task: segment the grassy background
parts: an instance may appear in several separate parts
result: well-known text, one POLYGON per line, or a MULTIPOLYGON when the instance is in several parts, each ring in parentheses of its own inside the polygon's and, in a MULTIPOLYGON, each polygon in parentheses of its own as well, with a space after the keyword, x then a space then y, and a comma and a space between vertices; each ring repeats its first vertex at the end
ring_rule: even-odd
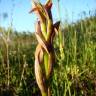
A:
MULTIPOLYGON (((96 96, 96 17, 95 15, 88 18, 83 19, 85 20, 81 20, 74 24, 66 24, 66 27, 62 27, 61 30, 63 38, 63 51, 61 52, 59 47, 60 45, 60 37, 56 36, 56 38, 54 41, 54 46, 56 58, 56 62, 54 65, 54 70, 51 85, 52 92, 52 96, 96 96)), ((0 38, 0 96, 41 96, 37 85, 35 80, 34 71, 34 54, 37 43, 34 33, 26 32, 19 33, 15 31, 15 32, 10 28, 6 30, 5 29, 0 27, 0 38)))

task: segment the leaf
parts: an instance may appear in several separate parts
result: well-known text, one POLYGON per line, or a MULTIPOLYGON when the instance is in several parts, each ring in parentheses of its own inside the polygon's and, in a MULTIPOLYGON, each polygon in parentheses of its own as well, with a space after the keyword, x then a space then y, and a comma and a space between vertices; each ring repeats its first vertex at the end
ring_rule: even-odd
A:
POLYGON ((58 29, 59 31, 60 21, 59 21, 55 23, 54 26, 54 30, 57 35, 58 35, 59 32, 58 29))
MULTIPOLYGON (((46 88, 45 90, 45 82, 42 70, 40 66, 39 60, 37 55, 36 57, 35 60, 35 74, 37 83, 41 91, 41 92, 45 92, 46 88)), ((39 54, 38 53, 38 55, 39 55, 39 54)))
POLYGON ((51 10, 52 6, 52 0, 47 0, 47 2, 44 7, 45 7, 46 10, 45 11, 48 19, 51 19, 53 22, 51 10))
POLYGON ((44 63, 45 69, 46 79, 48 76, 48 53, 44 52, 44 63))
POLYGON ((51 9, 52 5, 52 0, 47 0, 46 5, 45 3, 45 7, 48 11, 48 9, 51 9))
POLYGON ((48 54, 48 50, 47 46, 48 44, 44 38, 42 34, 39 34, 35 33, 36 36, 39 43, 46 51, 48 54))
POLYGON ((36 28, 35 29, 37 34, 41 34, 42 32, 41 33, 40 21, 37 21, 36 26, 36 28))
POLYGON ((54 25, 54 30, 56 28, 58 30, 60 25, 60 21, 56 22, 54 25))
POLYGON ((33 0, 33 6, 34 6, 29 13, 36 12, 37 16, 38 15, 41 22, 45 22, 46 18, 46 15, 42 4, 37 2, 34 2, 33 0))
POLYGON ((52 50, 48 56, 49 57, 48 62, 48 78, 49 78, 52 72, 54 63, 55 63, 55 57, 54 50, 52 50))
POLYGON ((54 32, 53 29, 53 25, 52 20, 48 19, 47 23, 48 21, 47 28, 47 41, 50 42, 51 41, 52 33, 54 32))

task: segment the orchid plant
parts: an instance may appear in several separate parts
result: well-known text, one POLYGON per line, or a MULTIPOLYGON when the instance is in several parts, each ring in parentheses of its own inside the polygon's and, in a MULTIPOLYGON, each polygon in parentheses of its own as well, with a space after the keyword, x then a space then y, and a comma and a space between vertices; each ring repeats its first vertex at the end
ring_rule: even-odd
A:
POLYGON ((52 4, 52 0, 47 0, 47 1, 44 6, 39 2, 37 2, 33 0, 33 7, 31 11, 30 12, 30 13, 35 12, 37 14, 38 18, 36 25, 36 30, 35 34, 38 41, 38 44, 36 48, 35 55, 35 75, 38 86, 41 92, 42 96, 51 96, 50 83, 50 79, 52 75, 53 66, 55 62, 55 56, 53 44, 53 40, 56 33, 57 32, 58 32, 60 22, 55 22, 57 23, 53 24, 52 11, 51 13, 52 4))

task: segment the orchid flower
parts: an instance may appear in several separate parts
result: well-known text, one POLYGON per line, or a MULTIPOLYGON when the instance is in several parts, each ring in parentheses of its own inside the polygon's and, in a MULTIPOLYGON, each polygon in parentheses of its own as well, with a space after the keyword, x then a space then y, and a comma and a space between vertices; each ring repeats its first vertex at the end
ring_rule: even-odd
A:
POLYGON ((30 14, 31 12, 35 12, 37 14, 38 18, 38 20, 36 24, 36 30, 35 34, 38 41, 38 44, 36 48, 35 55, 35 75, 38 86, 40 89, 42 96, 51 96, 50 87, 49 81, 51 76, 52 76, 53 66, 55 62, 55 57, 53 45, 53 40, 56 33, 59 27, 60 22, 58 22, 54 24, 53 25, 53 20, 51 11, 52 5, 52 0, 47 0, 46 4, 44 5, 43 6, 40 2, 36 2, 33 0, 33 7, 31 11, 30 10, 30 14))

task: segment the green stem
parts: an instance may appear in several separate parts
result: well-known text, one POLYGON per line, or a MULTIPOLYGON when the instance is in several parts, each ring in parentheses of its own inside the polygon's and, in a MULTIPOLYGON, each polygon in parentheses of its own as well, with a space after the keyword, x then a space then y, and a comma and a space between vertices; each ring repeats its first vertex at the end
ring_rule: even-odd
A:
POLYGON ((47 93, 43 92, 42 91, 42 96, 48 96, 47 93))
POLYGON ((44 66, 45 66, 46 78, 48 75, 48 55, 45 51, 44 58, 44 66))

